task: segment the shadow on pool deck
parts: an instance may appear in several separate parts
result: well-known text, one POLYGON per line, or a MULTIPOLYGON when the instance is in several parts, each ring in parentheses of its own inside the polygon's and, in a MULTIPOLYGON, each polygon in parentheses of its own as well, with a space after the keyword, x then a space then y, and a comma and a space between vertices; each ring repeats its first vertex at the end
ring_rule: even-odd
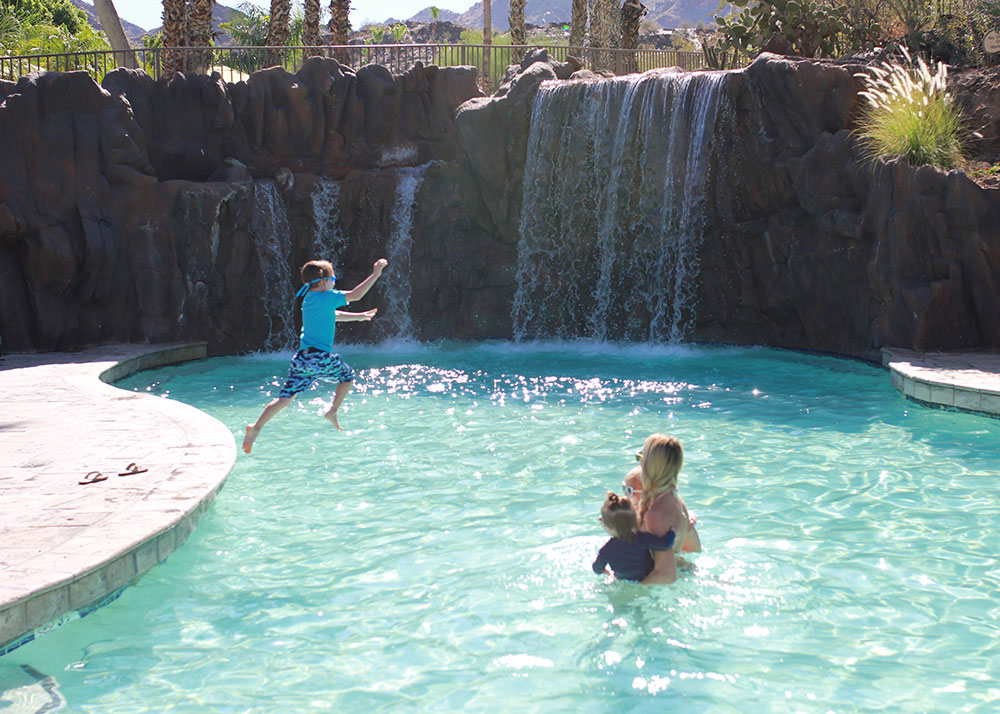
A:
POLYGON ((227 427, 192 406, 159 397, 120 390, 108 384, 138 370, 205 357, 205 343, 178 345, 110 345, 76 352, 8 355, 0 362, 0 498, 4 506, 0 515, 0 655, 14 650, 68 614, 90 612, 169 555, 185 541, 231 472, 236 458, 236 442, 227 427), (91 471, 100 471, 107 479, 87 485, 78 484, 91 471), (121 476, 132 462, 149 471, 121 476))

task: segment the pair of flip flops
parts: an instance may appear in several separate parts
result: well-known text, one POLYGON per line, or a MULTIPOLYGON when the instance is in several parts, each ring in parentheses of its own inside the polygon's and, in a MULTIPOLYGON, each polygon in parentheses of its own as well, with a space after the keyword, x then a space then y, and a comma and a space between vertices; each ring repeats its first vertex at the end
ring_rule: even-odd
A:
MULTIPOLYGON (((99 471, 90 471, 83 479, 78 482, 81 485, 89 485, 107 480, 108 476, 99 471)), ((123 472, 118 473, 118 476, 128 476, 147 472, 148 468, 143 468, 134 462, 129 464, 123 472)))

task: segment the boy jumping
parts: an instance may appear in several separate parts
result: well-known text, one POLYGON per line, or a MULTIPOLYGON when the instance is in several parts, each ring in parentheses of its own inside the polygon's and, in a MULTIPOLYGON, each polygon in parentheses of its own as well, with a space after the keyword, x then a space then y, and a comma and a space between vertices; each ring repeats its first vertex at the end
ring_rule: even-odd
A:
POLYGON ((361 299, 380 277, 387 264, 385 258, 374 262, 372 273, 351 291, 334 290, 335 278, 332 263, 321 260, 308 261, 301 269, 301 279, 304 284, 297 295, 302 297, 302 327, 299 350, 292 359, 286 381, 278 396, 267 405, 255 423, 247 426, 243 446, 244 452, 249 454, 256 439, 266 423, 290 404, 297 394, 309 388, 319 379, 337 380, 338 384, 333 402, 325 416, 337 430, 341 430, 336 414, 354 379, 354 370, 341 360, 339 354, 333 353, 335 323, 343 321, 369 321, 375 316, 377 309, 357 313, 340 311, 336 308, 361 299))

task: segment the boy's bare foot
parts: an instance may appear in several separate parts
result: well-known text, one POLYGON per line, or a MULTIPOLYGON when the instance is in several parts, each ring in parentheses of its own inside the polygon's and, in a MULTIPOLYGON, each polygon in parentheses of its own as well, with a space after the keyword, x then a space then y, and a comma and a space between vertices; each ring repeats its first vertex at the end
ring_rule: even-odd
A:
POLYGON ((329 411, 325 414, 325 418, 331 422, 334 427, 339 431, 343 431, 342 427, 339 424, 336 411, 329 411))
POLYGON ((245 436, 243 443, 243 451, 248 454, 250 453, 254 442, 260 430, 251 425, 247 425, 245 436))

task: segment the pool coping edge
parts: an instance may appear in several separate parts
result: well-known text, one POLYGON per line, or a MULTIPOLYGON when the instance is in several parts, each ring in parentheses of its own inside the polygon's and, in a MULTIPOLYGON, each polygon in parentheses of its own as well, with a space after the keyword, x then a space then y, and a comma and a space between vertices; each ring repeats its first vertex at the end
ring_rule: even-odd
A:
MULTIPOLYGON (((181 479, 197 465, 185 462, 185 457, 202 453, 207 448, 213 449, 217 468, 208 487, 195 495, 195 500, 159 514, 159 525, 138 538, 124 539, 114 553, 85 568, 69 573, 51 573, 50 581, 37 587, 21 588, 28 591, 10 598, 11 589, 0 587, 0 658, 61 624, 70 616, 85 616, 106 602, 117 598, 121 591, 177 550, 194 530, 229 476, 236 461, 236 443, 228 427, 199 409, 181 402, 144 394, 137 394, 115 387, 113 383, 139 371, 207 358, 207 342, 193 342, 185 344, 108 346, 104 349, 111 353, 125 351, 125 355, 113 355, 110 367, 96 358, 93 371, 86 366, 88 381, 75 390, 91 401, 103 402, 111 409, 123 393, 140 398, 144 410, 156 412, 157 419, 181 422, 200 437, 199 443, 186 445, 189 450, 181 455, 171 472, 170 479, 181 479)), ((102 348, 92 348, 89 352, 99 353, 102 348)))

